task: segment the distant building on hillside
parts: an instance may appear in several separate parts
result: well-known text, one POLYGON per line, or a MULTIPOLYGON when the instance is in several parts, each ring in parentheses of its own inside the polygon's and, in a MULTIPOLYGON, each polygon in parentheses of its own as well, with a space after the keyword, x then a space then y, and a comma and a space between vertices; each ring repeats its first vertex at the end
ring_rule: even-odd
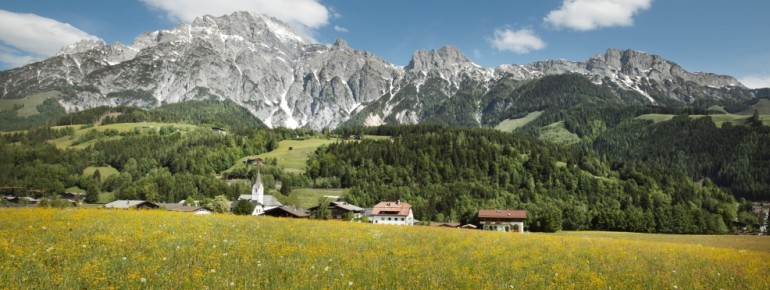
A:
POLYGON ((384 201, 379 203, 373 207, 371 215, 370 222, 377 224, 406 225, 414 225, 415 221, 411 205, 405 202, 398 201, 384 201))
POLYGON ((479 211, 478 216, 483 230, 510 232, 517 232, 524 233, 524 227, 527 216, 527 210, 505 210, 483 209, 479 211))

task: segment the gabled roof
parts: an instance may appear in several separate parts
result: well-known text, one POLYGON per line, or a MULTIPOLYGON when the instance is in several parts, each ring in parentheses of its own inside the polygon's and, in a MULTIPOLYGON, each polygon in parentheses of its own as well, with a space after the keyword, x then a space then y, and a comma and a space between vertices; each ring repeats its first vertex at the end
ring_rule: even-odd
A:
POLYGON ((300 208, 293 206, 281 206, 275 208, 269 209, 264 212, 265 215, 280 215, 280 213, 285 213, 291 216, 301 218, 305 218, 310 216, 310 212, 306 209, 300 208))
POLYGON ((203 208, 202 207, 190 206, 186 206, 182 204, 174 203, 161 203, 159 205, 165 208, 170 211, 185 212, 193 212, 203 208))
POLYGON ((116 200, 105 205, 105 208, 112 208, 127 209, 132 207, 136 207, 144 204, 148 204, 151 207, 158 207, 158 205, 154 204, 154 203, 142 200, 116 200))
POLYGON ((372 215, 382 215, 403 216, 407 216, 412 208, 411 205, 405 202, 395 201, 396 202, 390 201, 383 201, 374 206, 372 210, 372 215))
POLYGON ((458 228, 460 227, 460 223, 446 222, 431 222, 430 225, 432 227, 443 227, 458 228))
POLYGON ((354 205, 348 203, 343 201, 339 201, 341 202, 332 202, 331 201, 330 206, 340 208, 348 211, 359 212, 364 212, 364 209, 354 205))
POLYGON ((480 209, 478 215, 480 219, 486 218, 503 219, 526 219, 527 215, 527 210, 504 210, 484 209, 480 209))

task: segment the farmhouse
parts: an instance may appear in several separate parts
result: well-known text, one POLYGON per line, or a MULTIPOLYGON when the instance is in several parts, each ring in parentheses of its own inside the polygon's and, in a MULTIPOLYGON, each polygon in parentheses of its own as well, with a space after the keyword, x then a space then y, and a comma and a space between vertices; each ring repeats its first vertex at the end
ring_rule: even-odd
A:
POLYGON ((294 206, 280 206, 282 207, 277 207, 264 211, 264 215, 276 217, 302 218, 310 218, 310 211, 294 206))
POLYGON ((527 210, 505 210, 483 209, 479 211, 478 216, 483 230, 510 232, 518 232, 523 233, 524 229, 524 225, 527 215, 527 210))
POLYGON ((160 207, 160 206, 154 203, 148 201, 140 200, 116 200, 105 205, 104 208, 125 209, 133 208, 140 209, 156 209, 160 207))
POLYGON ((370 222, 377 224, 404 225, 413 225, 415 222, 411 205, 405 202, 397 201, 382 201, 373 207, 370 222))
MULTIPOLYGON (((347 215, 355 219, 359 219, 365 214, 365 209, 348 203, 344 201, 338 201, 329 203, 328 208, 329 212, 334 219, 343 219, 347 215)), ((308 209, 312 211, 318 210, 320 206, 316 206, 308 209)))
POLYGON ((192 206, 187 206, 183 204, 175 203, 164 203, 159 205, 169 211, 182 212, 188 212, 192 213, 196 215, 207 215, 212 213, 211 211, 202 207, 192 206))
POLYGON ((252 188, 252 193, 249 195, 241 195, 237 200, 246 200, 250 202, 255 205, 254 212, 253 210, 252 215, 258 216, 264 214, 268 210, 280 207, 283 205, 272 195, 264 195, 264 188, 261 180, 261 176, 259 170, 257 170, 257 174, 255 182, 252 188))

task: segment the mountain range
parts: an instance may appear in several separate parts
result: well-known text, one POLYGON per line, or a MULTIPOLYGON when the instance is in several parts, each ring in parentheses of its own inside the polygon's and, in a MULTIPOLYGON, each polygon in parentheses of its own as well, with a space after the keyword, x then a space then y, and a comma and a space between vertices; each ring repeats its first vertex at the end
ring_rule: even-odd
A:
POLYGON ((635 104, 674 107, 688 106, 698 101, 742 101, 756 98, 760 91, 747 88, 732 76, 689 72, 673 62, 656 55, 632 50, 610 49, 585 61, 550 60, 521 65, 516 64, 487 68, 475 64, 458 49, 451 46, 415 52, 407 66, 396 66, 369 52, 353 49, 341 38, 332 45, 314 44, 277 19, 255 13, 237 12, 220 17, 204 16, 170 30, 153 31, 138 35, 130 46, 118 43, 109 45, 97 40, 85 40, 64 48, 54 57, 0 73, 1 99, 17 99, 41 92, 60 91, 58 104, 68 112, 103 106, 129 105, 149 108, 191 100, 230 100, 245 108, 269 127, 306 127, 316 129, 353 125, 411 124, 428 122, 473 126, 490 126, 521 113, 547 109, 555 104, 531 99, 535 95, 551 95, 556 98, 574 97, 584 92, 605 97, 599 103, 622 105, 635 104), (563 87, 564 82, 580 84, 576 87, 563 87))

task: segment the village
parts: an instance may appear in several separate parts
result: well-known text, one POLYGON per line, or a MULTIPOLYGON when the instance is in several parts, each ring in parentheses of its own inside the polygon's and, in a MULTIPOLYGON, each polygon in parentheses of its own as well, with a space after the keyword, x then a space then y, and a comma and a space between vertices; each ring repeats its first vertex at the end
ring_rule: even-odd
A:
MULTIPOLYGON (((228 201, 229 213, 237 212, 236 207, 241 203, 249 204, 249 208, 252 208, 250 216, 265 216, 283 218, 309 218, 314 217, 322 219, 362 222, 383 225, 410 226, 421 225, 435 227, 471 229, 478 229, 492 231, 524 233, 527 210, 497 209, 481 209, 478 213, 479 225, 469 224, 463 224, 456 222, 439 222, 431 221, 425 222, 415 219, 413 208, 408 202, 399 200, 391 201, 382 201, 370 208, 365 208, 340 200, 338 196, 329 197, 328 206, 323 209, 320 205, 305 209, 292 205, 284 205, 276 197, 264 193, 265 189, 259 171, 258 171, 250 194, 240 195, 236 201, 228 201)), ((102 209, 163 210, 188 213, 195 215, 209 215, 215 212, 201 205, 198 202, 183 200, 176 203, 162 203, 143 200, 116 200, 103 205, 102 209)), ((8 207, 45 206, 53 201, 42 198, 3 196, 4 205, 8 207)), ((55 202, 65 203, 69 206, 78 206, 82 197, 83 193, 64 193, 55 202)))

